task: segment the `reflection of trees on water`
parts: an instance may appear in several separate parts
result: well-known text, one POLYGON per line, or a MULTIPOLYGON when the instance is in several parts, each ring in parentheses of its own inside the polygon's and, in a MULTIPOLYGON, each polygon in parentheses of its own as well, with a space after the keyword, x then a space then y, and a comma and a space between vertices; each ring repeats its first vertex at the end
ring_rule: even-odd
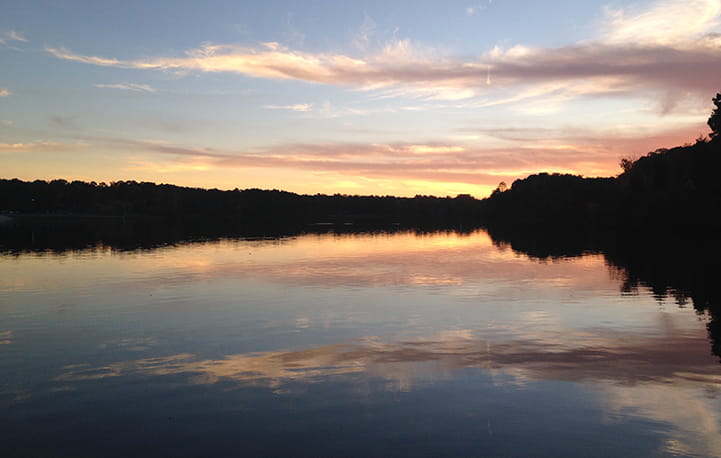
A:
POLYGON ((679 307, 693 307, 698 314, 708 314, 710 318, 707 327, 711 341, 713 354, 721 357, 721 291, 718 286, 718 263, 721 258, 721 242, 705 237, 695 237, 691 234, 644 234, 631 236, 618 234, 604 234, 590 235, 586 233, 573 231, 565 232, 556 230, 515 230, 489 231, 496 245, 509 245, 513 250, 538 259, 580 256, 585 253, 594 252, 603 253, 610 266, 618 269, 621 280, 620 290, 622 294, 633 294, 640 286, 650 289, 656 299, 662 302, 671 300, 679 307))
POLYGON ((418 226, 401 224, 337 224, 333 223, 307 224, 290 222, 281 224, 251 224, 247 222, 221 221, 213 219, 192 218, 170 221, 161 218, 143 217, 126 218, 72 217, 67 218, 47 217, 26 217, 0 226, 0 254, 16 254, 26 252, 46 252, 55 253, 100 248, 107 248, 120 251, 135 250, 146 250, 201 241, 208 241, 231 238, 250 239, 274 239, 309 234, 397 233, 403 232, 427 233, 441 231, 468 233, 479 228, 470 224, 459 231, 457 226, 447 226, 443 224, 418 226))
POLYGON ((267 227, 247 228, 228 223, 199 219, 186 219, 182 221, 169 221, 159 218, 137 217, 133 218, 99 217, 87 218, 77 217, 67 218, 38 217, 34 218, 21 218, 0 228, 0 253, 13 254, 28 252, 40 252, 61 253, 72 251, 100 248, 107 248, 120 251, 135 250, 150 250, 162 247, 198 241, 205 241, 231 237, 275 237, 299 234, 301 229, 293 225, 267 227))
MULTIPOLYGON (((488 230, 496 246, 509 246, 516 251, 536 259, 576 257, 589 253, 603 253, 609 264, 618 270, 621 281, 620 294, 631 294, 640 287, 649 288, 659 301, 672 301, 680 307, 694 307, 697 313, 709 315, 708 329, 714 354, 721 357, 721 294, 715 286, 718 273, 717 263, 721 256, 721 242, 705 237, 695 237, 691 234, 626 236, 604 233, 592 235, 587 232, 571 229, 564 231, 557 226, 545 231, 537 227, 532 230, 517 226, 510 228, 488 230)), ((123 221, 112 219, 77 219, 63 222, 43 220, 0 228, 0 254, 16 254, 26 252, 40 252, 61 253, 68 251, 102 248, 116 250, 150 250, 167 246, 226 238, 256 239, 261 238, 275 239, 309 233, 333 233, 384 232, 389 233, 412 230, 417 233, 430 232, 431 228, 405 228, 401 226, 369 227, 361 230, 357 227, 340 225, 255 227, 251 229, 200 220, 188 220, 171 224, 166 221, 149 219, 128 219, 123 221)))
POLYGON ((721 245, 717 241, 704 238, 695 241, 692 237, 675 238, 668 236, 648 239, 638 243, 621 245, 605 250, 606 258, 613 264, 622 268, 625 274, 624 289, 641 285, 648 287, 659 300, 671 299, 680 307, 693 306, 697 313, 710 315, 710 320, 707 325, 714 355, 721 357, 721 292, 718 286, 718 262, 721 256, 721 245))

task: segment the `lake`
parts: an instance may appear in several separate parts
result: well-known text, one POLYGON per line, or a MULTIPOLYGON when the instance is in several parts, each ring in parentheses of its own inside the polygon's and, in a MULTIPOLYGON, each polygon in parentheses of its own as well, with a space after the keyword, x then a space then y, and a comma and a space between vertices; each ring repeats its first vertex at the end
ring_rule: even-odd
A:
POLYGON ((220 238, 125 250, 99 243, 78 250, 5 250, 0 257, 0 422, 3 456, 43 457, 118 456, 599 456, 721 456, 721 364, 713 353, 712 314, 693 305, 682 290, 659 291, 597 251, 584 251, 575 256, 534 256, 492 239, 483 229, 469 232, 320 233, 270 238, 220 238))

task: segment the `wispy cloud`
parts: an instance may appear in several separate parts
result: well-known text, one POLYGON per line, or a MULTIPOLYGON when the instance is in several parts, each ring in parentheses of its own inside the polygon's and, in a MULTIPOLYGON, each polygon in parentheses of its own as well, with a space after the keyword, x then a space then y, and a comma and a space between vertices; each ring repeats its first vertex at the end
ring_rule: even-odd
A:
POLYGON ((287 110, 301 112, 307 112, 312 110, 312 104, 294 104, 290 105, 264 105, 263 108, 268 109, 274 109, 287 110))
POLYGON ((58 58, 68 60, 101 66, 111 66, 125 68, 132 68, 136 66, 116 59, 109 59, 91 56, 85 56, 74 54, 63 48, 58 49, 46 47, 45 50, 58 58))
POLYGON ((381 108, 367 109, 345 106, 337 106, 326 100, 315 109, 314 110, 313 116, 324 119, 331 119, 349 116, 365 116, 367 115, 385 113, 395 111, 395 109, 389 107, 381 108))
POLYGON ((70 151, 74 151, 89 146, 83 142, 65 143, 37 140, 39 141, 35 141, 20 143, 0 143, 0 153, 35 152, 54 152, 61 151, 65 152, 70 151))
POLYGON ((469 16, 472 16, 481 12, 485 10, 492 4, 492 0, 486 0, 485 4, 479 4, 474 6, 470 6, 465 9, 465 14, 469 16))
POLYGON ((0 97, 6 97, 10 95, 11 93, 8 89, 4 88, 0 88, 0 97))
POLYGON ((365 12, 363 23, 359 27, 355 35, 352 40, 352 44, 358 49, 365 52, 369 49, 374 35, 376 33, 377 25, 375 21, 365 12))
POLYGON ((660 134, 650 129, 631 126, 626 129, 596 129, 575 127, 530 129, 489 127, 469 127, 455 131, 472 140, 416 141, 376 143, 358 142, 299 142, 235 149, 152 140, 131 140, 123 138, 91 137, 76 137, 78 144, 70 145, 36 144, 1 145, 0 151, 45 151, 64 147, 66 151, 85 143, 98 150, 136 158, 125 167, 157 173, 173 173, 185 171, 213 171, 234 169, 283 171, 321 176, 338 181, 363 182, 392 181, 398 183, 423 182, 437 190, 457 185, 474 189, 474 195, 485 196, 501 181, 511 182, 532 173, 547 171, 581 174, 588 176, 609 176, 619 173, 618 159, 630 155, 641 155, 660 147, 675 145, 694 140, 699 134, 700 122, 660 134))
POLYGON ((642 11, 608 10, 597 38, 564 47, 542 48, 515 46, 505 49, 497 47, 474 60, 461 60, 440 56, 433 50, 419 48, 408 40, 394 40, 376 52, 361 56, 332 53, 311 53, 290 49, 274 42, 253 46, 206 44, 177 57, 161 57, 126 60, 77 54, 64 49, 46 48, 58 58, 95 65, 128 68, 179 71, 226 72, 271 79, 289 79, 332 85, 343 85, 396 97, 400 96, 450 100, 484 97, 491 102, 498 98, 497 89, 530 87, 550 84, 565 88, 556 92, 569 98, 587 95, 627 94, 632 91, 660 90, 708 94, 717 88, 721 67, 721 37, 714 33, 721 11, 721 0, 694 0, 692 9, 686 2, 665 0, 642 11))
POLYGON ((0 45, 2 45, 15 50, 19 50, 19 48, 13 47, 8 43, 17 42, 28 42, 29 40, 22 34, 13 30, 11 30, 0 34, 0 45))
POLYGON ((605 19, 603 28, 604 34, 603 40, 609 43, 623 44, 682 45, 691 38, 695 38, 706 33, 718 26, 721 13, 721 2, 717 0, 661 0, 646 9, 633 8, 616 8, 605 7, 605 19))
POLYGON ((116 89, 130 91, 138 92, 153 93, 157 92, 155 88, 145 84, 129 83, 115 83, 113 84, 95 84, 94 86, 98 88, 103 88, 116 89))
POLYGON ((386 107, 372 108, 374 109, 352 107, 348 106, 337 106, 327 100, 318 104, 313 104, 309 103, 305 104, 275 105, 264 105, 263 108, 268 109, 287 110, 304 113, 309 117, 325 119, 331 119, 352 116, 365 116, 375 114, 394 112, 401 110, 407 110, 407 108, 386 107))
MULTIPOLYGON (((590 134, 586 137, 564 138, 556 134, 539 132, 530 146, 512 146, 501 148, 474 147, 451 143, 395 143, 391 144, 329 143, 288 144, 238 151, 226 151, 208 148, 187 147, 180 145, 137 142, 122 147, 145 153, 161 153, 169 158, 163 161, 167 170, 181 168, 226 169, 230 167, 299 170, 314 173, 326 173, 370 179, 419 180, 438 183, 464 183, 469 185, 492 187, 502 180, 511 181, 529 174, 547 170, 569 173, 583 173, 587 175, 607 176, 617 173, 617 159, 630 153, 621 146, 622 140, 609 143, 590 134)), ((652 136, 632 142, 636 153, 641 153, 667 143, 668 138, 657 138, 652 136)))
POLYGON ((27 41, 29 41, 24 35, 15 31, 10 31, 5 34, 5 39, 9 41, 29 42, 27 41))

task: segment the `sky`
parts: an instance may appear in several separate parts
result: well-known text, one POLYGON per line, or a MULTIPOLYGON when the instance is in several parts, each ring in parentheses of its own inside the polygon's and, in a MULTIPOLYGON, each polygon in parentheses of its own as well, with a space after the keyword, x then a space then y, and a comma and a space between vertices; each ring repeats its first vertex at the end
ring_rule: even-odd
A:
POLYGON ((692 143, 707 132, 712 97, 721 90, 721 0, 597 1, 480 0, 466 1, 134 1, 74 1, 0 0, 0 178, 102 181, 134 180, 218 189, 280 189, 305 194, 418 195, 452 196, 462 193, 484 198, 499 184, 544 171, 595 176, 617 176, 619 159, 639 157, 654 149, 692 143))

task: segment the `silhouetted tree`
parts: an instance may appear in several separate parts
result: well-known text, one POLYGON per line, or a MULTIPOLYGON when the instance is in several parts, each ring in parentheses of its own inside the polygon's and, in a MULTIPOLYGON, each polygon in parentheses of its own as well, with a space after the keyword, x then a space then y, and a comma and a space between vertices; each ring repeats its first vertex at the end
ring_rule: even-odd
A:
POLYGON ((497 195, 506 191, 507 190, 507 186, 505 182, 501 181, 497 187, 494 190, 491 195, 491 197, 497 196, 497 195))
POLYGON ((708 124, 712 131, 710 135, 711 138, 715 138, 717 136, 721 133, 721 93, 717 93, 715 97, 712 100, 716 108, 712 112, 710 117, 708 120, 708 124))
POLYGON ((629 172, 637 159, 636 159, 628 157, 626 158, 622 158, 619 163, 619 165, 623 170, 625 172, 629 172))

